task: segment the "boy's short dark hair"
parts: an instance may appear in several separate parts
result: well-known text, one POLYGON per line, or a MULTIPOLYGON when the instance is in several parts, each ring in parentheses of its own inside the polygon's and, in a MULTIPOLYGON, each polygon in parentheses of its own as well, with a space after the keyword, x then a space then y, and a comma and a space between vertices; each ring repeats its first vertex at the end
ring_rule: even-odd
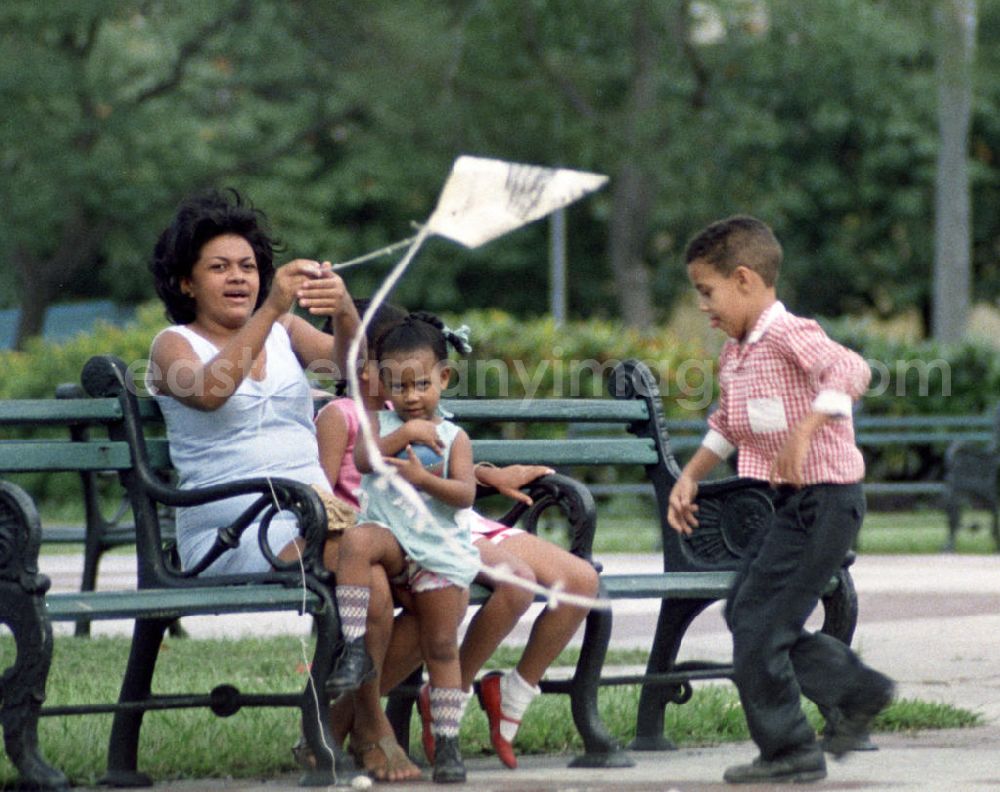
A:
POLYGON ((690 264, 696 260, 703 260, 726 277, 732 274, 738 266, 744 266, 758 274, 767 286, 775 286, 783 256, 782 248, 770 227, 762 221, 747 215, 736 215, 725 219, 714 222, 698 233, 689 241, 685 253, 685 264, 690 264))

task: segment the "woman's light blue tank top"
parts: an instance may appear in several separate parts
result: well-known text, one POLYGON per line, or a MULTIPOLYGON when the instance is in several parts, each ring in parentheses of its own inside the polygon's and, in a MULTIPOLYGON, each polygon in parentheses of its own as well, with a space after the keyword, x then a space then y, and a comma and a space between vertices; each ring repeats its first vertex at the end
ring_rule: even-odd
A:
MULTIPOLYGON (((223 406, 213 411, 202 411, 186 406, 174 398, 152 391, 165 418, 172 463, 178 473, 180 489, 203 487, 243 479, 269 476, 288 478, 327 489, 331 488, 319 463, 310 387, 284 327, 275 323, 266 341, 266 376, 259 382, 247 376, 223 406)), ((213 543, 218 528, 234 520, 257 496, 241 496, 199 506, 177 509, 176 521, 178 548, 185 568, 196 562, 213 543)), ((269 567, 257 544, 256 524, 247 529, 238 549, 228 552, 209 569, 209 573, 222 574, 266 571, 269 567)), ((178 324, 161 332, 176 332, 186 338, 202 362, 207 362, 219 352, 215 345, 189 328, 178 324)), ((292 519, 274 519, 269 532, 270 546, 277 552, 298 534, 292 519)))

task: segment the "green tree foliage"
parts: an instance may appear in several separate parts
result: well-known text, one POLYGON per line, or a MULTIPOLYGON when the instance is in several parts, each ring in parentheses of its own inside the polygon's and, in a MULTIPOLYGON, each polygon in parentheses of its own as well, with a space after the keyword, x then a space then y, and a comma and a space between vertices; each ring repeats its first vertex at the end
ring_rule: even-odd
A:
MULTIPOLYGON (((736 211, 754 212, 772 222, 787 248, 783 296, 797 311, 830 315, 867 309, 887 315, 914 306, 927 313, 930 289, 933 174, 936 140, 930 3, 926 0, 719 0, 697 3, 692 0, 446 0, 221 0, 211 3, 6 0, 0 7, 0 92, 6 111, 0 126, 0 167, 6 196, 0 219, 0 298, 24 306, 23 337, 37 331, 45 304, 68 297, 102 293, 128 302, 152 293, 144 265, 157 233, 180 198, 198 187, 234 185, 267 211, 291 254, 342 260, 408 235, 430 213, 453 158, 463 152, 609 173, 612 186, 569 211, 570 312, 585 317, 662 318, 687 284, 678 260, 687 236, 711 220, 736 211)), ((427 246, 396 298, 435 310, 496 306, 526 317, 547 310, 546 225, 537 224, 471 253, 438 240, 427 246)), ((973 144, 974 267, 979 297, 993 298, 1000 287, 996 254, 1000 223, 994 153, 1000 146, 1000 88, 983 79, 974 93, 973 144)), ((1000 2, 980 3, 980 73, 995 67, 1000 2)), ((351 272, 354 292, 369 293, 387 264, 351 272)))

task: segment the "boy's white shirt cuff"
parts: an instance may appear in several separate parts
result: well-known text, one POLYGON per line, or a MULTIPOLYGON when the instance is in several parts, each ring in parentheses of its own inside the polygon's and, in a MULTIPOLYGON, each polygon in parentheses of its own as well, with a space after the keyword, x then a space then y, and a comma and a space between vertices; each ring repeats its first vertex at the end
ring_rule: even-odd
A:
POLYGON ((701 445, 723 460, 727 459, 737 449, 722 434, 713 429, 709 429, 703 440, 701 445))
POLYGON ((852 398, 846 393, 833 390, 824 390, 819 392, 812 405, 812 409, 817 412, 836 417, 850 417, 852 414, 852 398))

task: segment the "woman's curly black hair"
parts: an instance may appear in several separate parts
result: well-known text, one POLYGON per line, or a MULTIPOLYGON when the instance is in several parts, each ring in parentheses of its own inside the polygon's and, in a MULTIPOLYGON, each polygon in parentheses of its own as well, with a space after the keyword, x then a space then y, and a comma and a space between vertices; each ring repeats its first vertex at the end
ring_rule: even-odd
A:
POLYGON ((409 314, 401 320, 387 327, 374 341, 375 360, 381 361, 390 354, 428 348, 432 350, 438 362, 448 358, 448 343, 460 353, 465 346, 464 341, 451 331, 447 330, 442 320, 434 314, 424 311, 418 311, 409 314))
POLYGON ((279 242, 269 232, 266 215, 241 197, 235 189, 229 189, 224 192, 212 190, 187 198, 178 208, 171 223, 161 234, 155 246, 150 266, 157 293, 164 304, 168 318, 175 324, 188 324, 196 319, 196 305, 194 299, 182 293, 180 285, 182 279, 189 277, 204 245, 216 237, 227 234, 235 234, 245 239, 254 251, 261 286, 254 309, 259 307, 267 297, 274 274, 274 251, 279 242))

